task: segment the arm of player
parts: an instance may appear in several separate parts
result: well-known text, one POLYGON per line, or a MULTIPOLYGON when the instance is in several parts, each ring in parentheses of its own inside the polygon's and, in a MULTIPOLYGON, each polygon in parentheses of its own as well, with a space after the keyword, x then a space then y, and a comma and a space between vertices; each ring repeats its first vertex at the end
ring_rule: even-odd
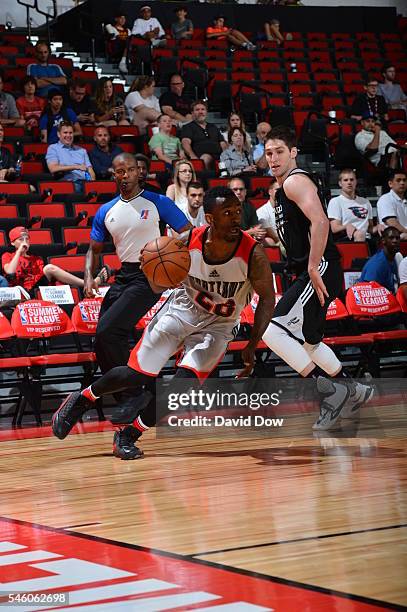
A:
POLYGON ((258 244, 253 252, 249 274, 249 278, 254 291, 258 294, 259 299, 254 318, 254 323, 248 344, 242 352, 242 359, 244 364, 244 368, 236 377, 241 378, 249 376, 254 366, 255 351, 258 343, 266 330, 273 315, 275 303, 275 295, 271 267, 263 248, 258 244))
POLYGON ((325 297, 329 297, 327 290, 318 270, 319 265, 326 247, 329 230, 329 220, 325 213, 318 195, 317 188, 311 180, 304 175, 296 174, 287 178, 284 184, 284 189, 288 198, 295 202, 305 215, 310 221, 310 250, 308 266, 308 272, 313 286, 322 306, 325 302, 325 297))
POLYGON ((98 260, 103 248, 103 242, 98 242, 90 238, 90 242, 88 250, 86 254, 85 262, 84 281, 84 291, 85 297, 89 298, 93 297, 96 291, 97 293, 98 287, 94 279, 94 274, 97 264, 98 260))

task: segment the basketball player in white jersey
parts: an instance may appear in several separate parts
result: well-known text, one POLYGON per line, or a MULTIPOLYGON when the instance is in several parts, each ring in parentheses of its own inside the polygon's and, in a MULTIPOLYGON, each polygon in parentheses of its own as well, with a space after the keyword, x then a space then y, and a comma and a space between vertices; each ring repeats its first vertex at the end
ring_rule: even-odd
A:
MULTIPOLYGON (((241 312, 249 302, 253 290, 260 296, 249 341, 242 354, 245 367, 239 376, 247 376, 253 370, 255 349, 270 321, 274 307, 274 294, 271 268, 263 249, 250 235, 240 229, 242 210, 240 202, 231 189, 223 187, 216 187, 208 191, 204 199, 204 211, 208 226, 193 229, 188 235, 187 240, 191 258, 191 266, 188 277, 169 297, 164 305, 147 326, 142 338, 132 352, 127 366, 114 368, 89 387, 82 391, 71 393, 54 415, 53 424, 54 434, 61 439, 66 437, 74 425, 99 397, 105 394, 149 383, 155 379, 166 362, 181 346, 185 349, 178 366, 176 377, 205 379, 216 367, 225 354, 241 312)), ((144 431, 156 423, 155 400, 142 410, 131 425, 115 433, 113 453, 122 459, 135 459, 143 455, 134 443, 144 431)))
POLYGON ((285 247, 288 260, 296 273, 296 279, 277 304, 271 323, 263 336, 263 341, 281 358, 302 376, 316 378, 318 391, 322 394, 319 417, 313 429, 322 430, 333 428, 340 417, 354 417, 362 403, 369 400, 373 392, 373 387, 355 382, 348 378, 335 354, 323 341, 326 315, 329 304, 341 292, 343 277, 339 253, 333 240, 327 215, 323 203, 323 197, 308 173, 297 167, 296 160, 297 153, 295 133, 285 125, 272 128, 265 141, 265 155, 271 170, 278 183, 275 208, 277 232, 281 242, 285 247))

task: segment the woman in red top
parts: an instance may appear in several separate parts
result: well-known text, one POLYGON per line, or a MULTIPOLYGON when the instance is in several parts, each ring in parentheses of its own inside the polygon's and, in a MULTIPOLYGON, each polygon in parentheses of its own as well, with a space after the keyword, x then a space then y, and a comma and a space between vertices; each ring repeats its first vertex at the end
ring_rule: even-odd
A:
POLYGON ((38 127, 39 119, 46 105, 47 101, 43 98, 39 97, 35 95, 37 87, 36 80, 32 77, 28 76, 23 79, 22 84, 24 95, 20 97, 16 100, 16 105, 21 117, 25 119, 25 126, 29 129, 36 127, 38 127))

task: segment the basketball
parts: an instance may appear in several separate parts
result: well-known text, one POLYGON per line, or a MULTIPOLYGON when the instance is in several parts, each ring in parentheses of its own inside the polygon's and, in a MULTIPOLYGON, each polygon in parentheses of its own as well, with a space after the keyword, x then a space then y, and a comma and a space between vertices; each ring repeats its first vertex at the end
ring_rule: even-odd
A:
POLYGON ((141 268, 148 280, 161 287, 171 288, 176 286, 185 279, 189 271, 191 262, 188 248, 181 240, 166 236, 162 236, 151 241, 145 245, 140 258, 141 264, 141 268))

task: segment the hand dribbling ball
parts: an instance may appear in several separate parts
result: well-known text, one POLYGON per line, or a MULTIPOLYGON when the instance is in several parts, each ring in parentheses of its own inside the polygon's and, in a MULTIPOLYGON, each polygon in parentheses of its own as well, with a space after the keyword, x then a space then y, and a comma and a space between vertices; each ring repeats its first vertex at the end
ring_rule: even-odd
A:
POLYGON ((143 249, 140 257, 141 269, 149 281, 160 287, 167 288, 171 288, 175 287, 185 279, 190 269, 191 261, 188 247, 179 239, 166 236, 162 236, 147 243, 143 249))

